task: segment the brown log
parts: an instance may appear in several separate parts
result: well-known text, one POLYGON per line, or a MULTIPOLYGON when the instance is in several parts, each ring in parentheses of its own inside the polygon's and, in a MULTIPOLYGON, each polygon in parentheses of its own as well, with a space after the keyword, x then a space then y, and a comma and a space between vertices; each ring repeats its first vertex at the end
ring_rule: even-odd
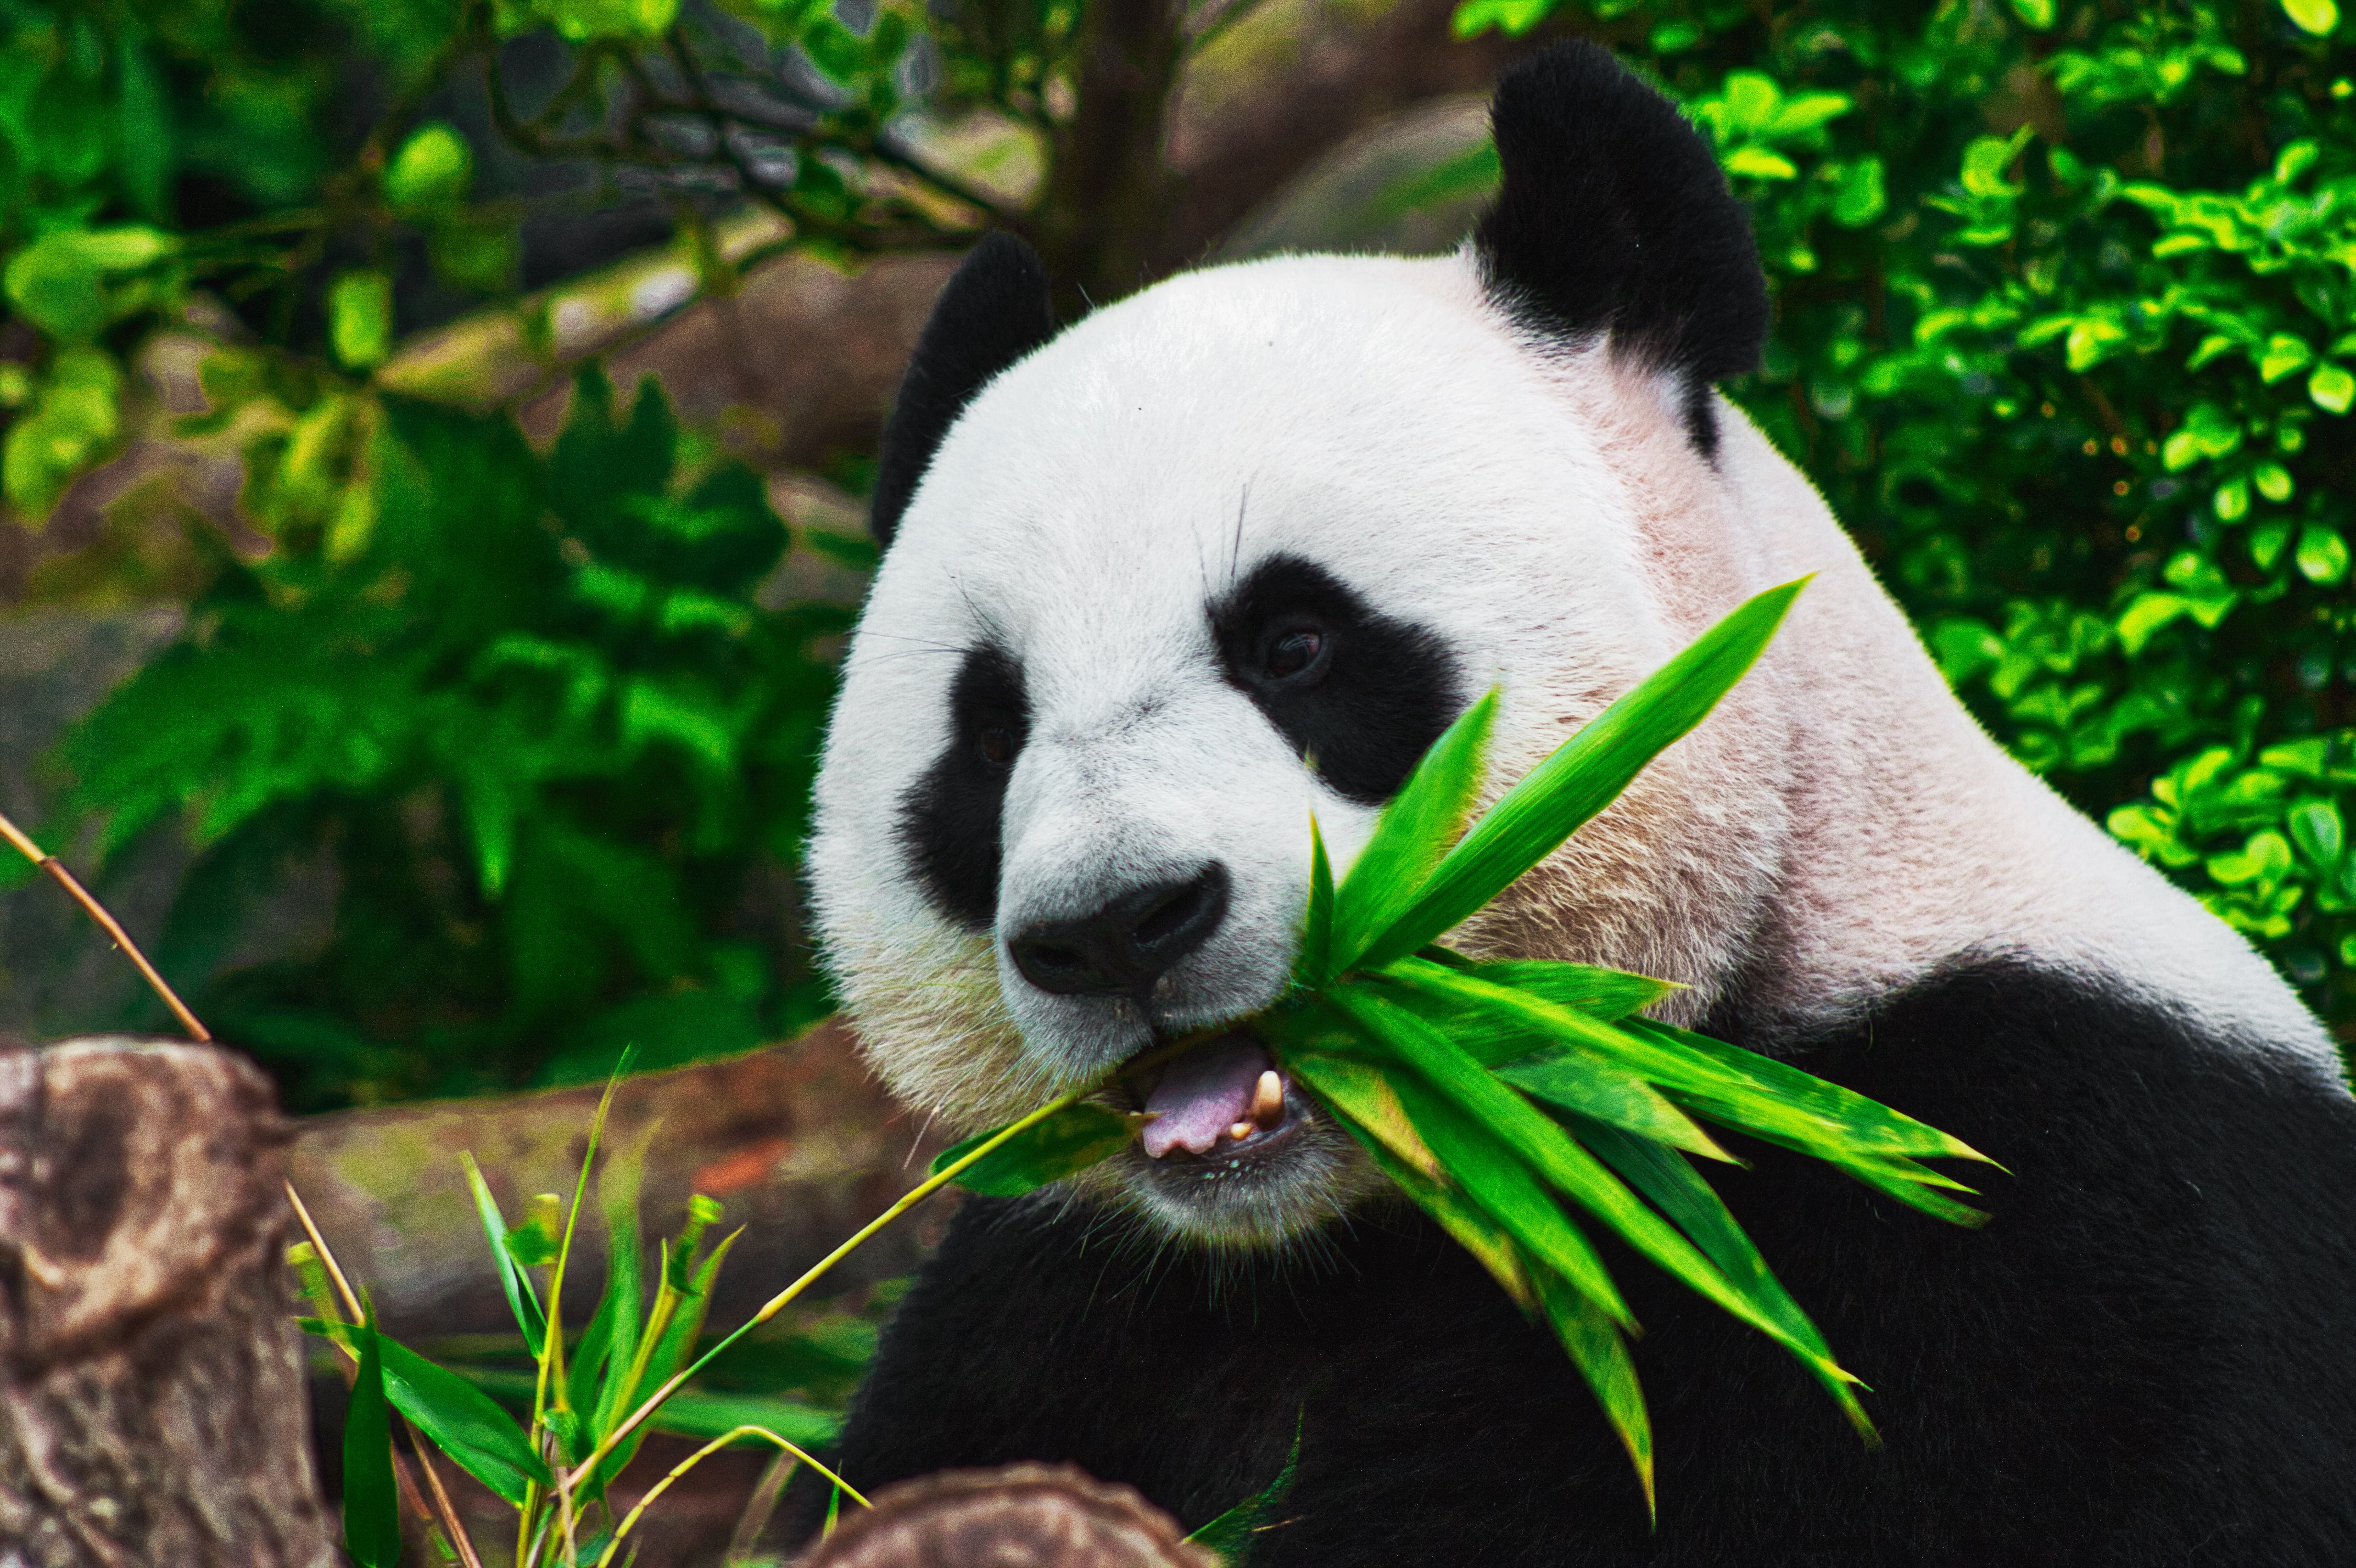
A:
MULTIPOLYGON (((691 1192, 722 1200, 726 1228, 748 1227, 720 1275, 710 1309, 713 1327, 728 1328, 921 1179, 947 1135, 920 1127, 865 1071, 848 1027, 830 1019, 794 1040, 730 1059, 632 1077, 617 1088, 600 1160, 640 1149, 646 1162, 640 1217, 649 1238, 677 1235, 691 1192)), ((461 1156, 471 1152, 512 1221, 534 1192, 572 1192, 601 1085, 356 1110, 303 1119, 290 1162, 294 1182, 353 1282, 370 1285, 384 1325, 402 1339, 514 1330, 466 1187, 461 1156)), ((945 1218, 952 1200, 945 1194, 857 1251, 810 1293, 812 1305, 914 1268, 921 1238, 945 1218)), ((578 1325, 594 1307, 605 1275, 604 1229, 590 1204, 567 1273, 567 1321, 578 1325)))
POLYGON ((206 1047, 99 1037, 0 1055, 0 1565, 52 1568, 174 1564, 177 1568, 322 1568, 338 1560, 310 1461, 302 1355, 282 1263, 287 1211, 281 1189, 290 1133, 267 1079, 241 1057, 206 1047))

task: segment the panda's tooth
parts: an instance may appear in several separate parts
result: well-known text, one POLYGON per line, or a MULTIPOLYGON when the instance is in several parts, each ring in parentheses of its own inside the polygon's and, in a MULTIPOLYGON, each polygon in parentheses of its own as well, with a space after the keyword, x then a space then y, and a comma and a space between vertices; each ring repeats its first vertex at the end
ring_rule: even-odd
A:
POLYGON ((1232 1125, 1228 1130, 1229 1136, 1237 1141, 1242 1141, 1252 1131, 1253 1124, 1248 1120, 1239 1120, 1232 1125))
POLYGON ((1282 1120, 1284 1107, 1284 1095, 1281 1077, 1275 1069, 1263 1071, 1257 1083, 1251 1108, 1251 1121, 1263 1130, 1271 1129, 1282 1120))

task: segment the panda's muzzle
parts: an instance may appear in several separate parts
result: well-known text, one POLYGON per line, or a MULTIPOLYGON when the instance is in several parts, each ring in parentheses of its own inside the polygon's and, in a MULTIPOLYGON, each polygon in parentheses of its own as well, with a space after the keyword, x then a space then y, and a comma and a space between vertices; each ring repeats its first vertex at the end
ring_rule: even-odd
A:
POLYGON ((1018 972, 1034 988, 1056 996, 1127 997, 1149 1007, 1155 985, 1172 969, 1204 945, 1226 921, 1229 901, 1229 875, 1224 864, 1214 860, 1191 877, 1153 882, 1121 894, 1076 918, 1034 922, 1008 941, 1009 953, 1018 972))

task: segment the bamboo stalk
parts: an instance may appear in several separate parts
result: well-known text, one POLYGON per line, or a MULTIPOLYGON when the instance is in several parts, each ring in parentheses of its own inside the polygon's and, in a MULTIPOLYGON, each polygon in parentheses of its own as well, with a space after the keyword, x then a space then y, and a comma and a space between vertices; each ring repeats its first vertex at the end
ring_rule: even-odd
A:
POLYGON ((0 813, 0 836, 64 888, 134 963, 151 987, 165 1001, 187 1033, 198 1042, 209 1043, 213 1037, 159 974, 123 927, 58 859, 48 854, 4 815, 0 813))

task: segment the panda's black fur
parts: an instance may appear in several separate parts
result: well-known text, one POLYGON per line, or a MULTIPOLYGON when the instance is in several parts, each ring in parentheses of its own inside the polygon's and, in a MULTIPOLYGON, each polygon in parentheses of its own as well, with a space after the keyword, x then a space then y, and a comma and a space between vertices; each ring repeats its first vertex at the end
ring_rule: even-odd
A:
MULTIPOLYGON (((1970 1171, 1994 1217, 1980 1232, 1947 1226, 1772 1148, 1712 1178, 1842 1361, 1867 1380, 1883 1445, 1869 1449, 1786 1353, 1624 1253, 1611 1261, 1645 1333, 1635 1352, 1657 1435, 1659 1521, 1650 1522, 1628 1462, 1558 1344, 1523 1319, 1481 1267, 1403 1206, 1366 1205, 1310 1244, 1252 1262, 1158 1241, 1122 1218, 1048 1200, 969 1200, 888 1328, 836 1458, 862 1488, 936 1469, 1026 1459, 1072 1461, 1199 1524, 1266 1485, 1300 1433, 1300 1477, 1253 1565, 1505 1564, 2321 1564, 2356 1562, 2356 1104, 2257 1039, 2212 1039, 2184 1010, 2028 956, 1948 968, 1812 1040, 1776 1035, 1775 1052, 1954 1133, 2003 1166, 1970 1171)), ((1692 128, 1598 48, 1571 45, 1521 67, 1500 85, 1495 116, 1505 187, 1475 244, 1490 296, 1534 339, 1621 351, 1683 379, 1686 429, 1705 456, 1717 451, 1708 382, 1756 362, 1767 308, 1746 219, 1692 128)), ((886 445, 877 528, 887 534, 958 413, 992 376, 1051 334, 1043 272, 1016 241, 990 241, 967 263, 927 330, 886 445)), ((955 685, 952 750, 901 809, 911 856, 946 910, 986 929, 1002 784, 973 773, 968 729, 1022 711, 1022 679, 982 652, 955 685)), ((1368 710, 1365 791, 1379 796, 1452 711, 1446 647, 1400 626, 1387 690, 1422 698, 1368 710)), ((1739 1043, 1757 1035, 1738 987, 1703 1026, 1739 1043)), ((1222 644, 1251 636, 1248 591, 1209 609, 1222 644)), ((1298 747, 1342 756, 1327 740, 1261 705, 1298 747)))

